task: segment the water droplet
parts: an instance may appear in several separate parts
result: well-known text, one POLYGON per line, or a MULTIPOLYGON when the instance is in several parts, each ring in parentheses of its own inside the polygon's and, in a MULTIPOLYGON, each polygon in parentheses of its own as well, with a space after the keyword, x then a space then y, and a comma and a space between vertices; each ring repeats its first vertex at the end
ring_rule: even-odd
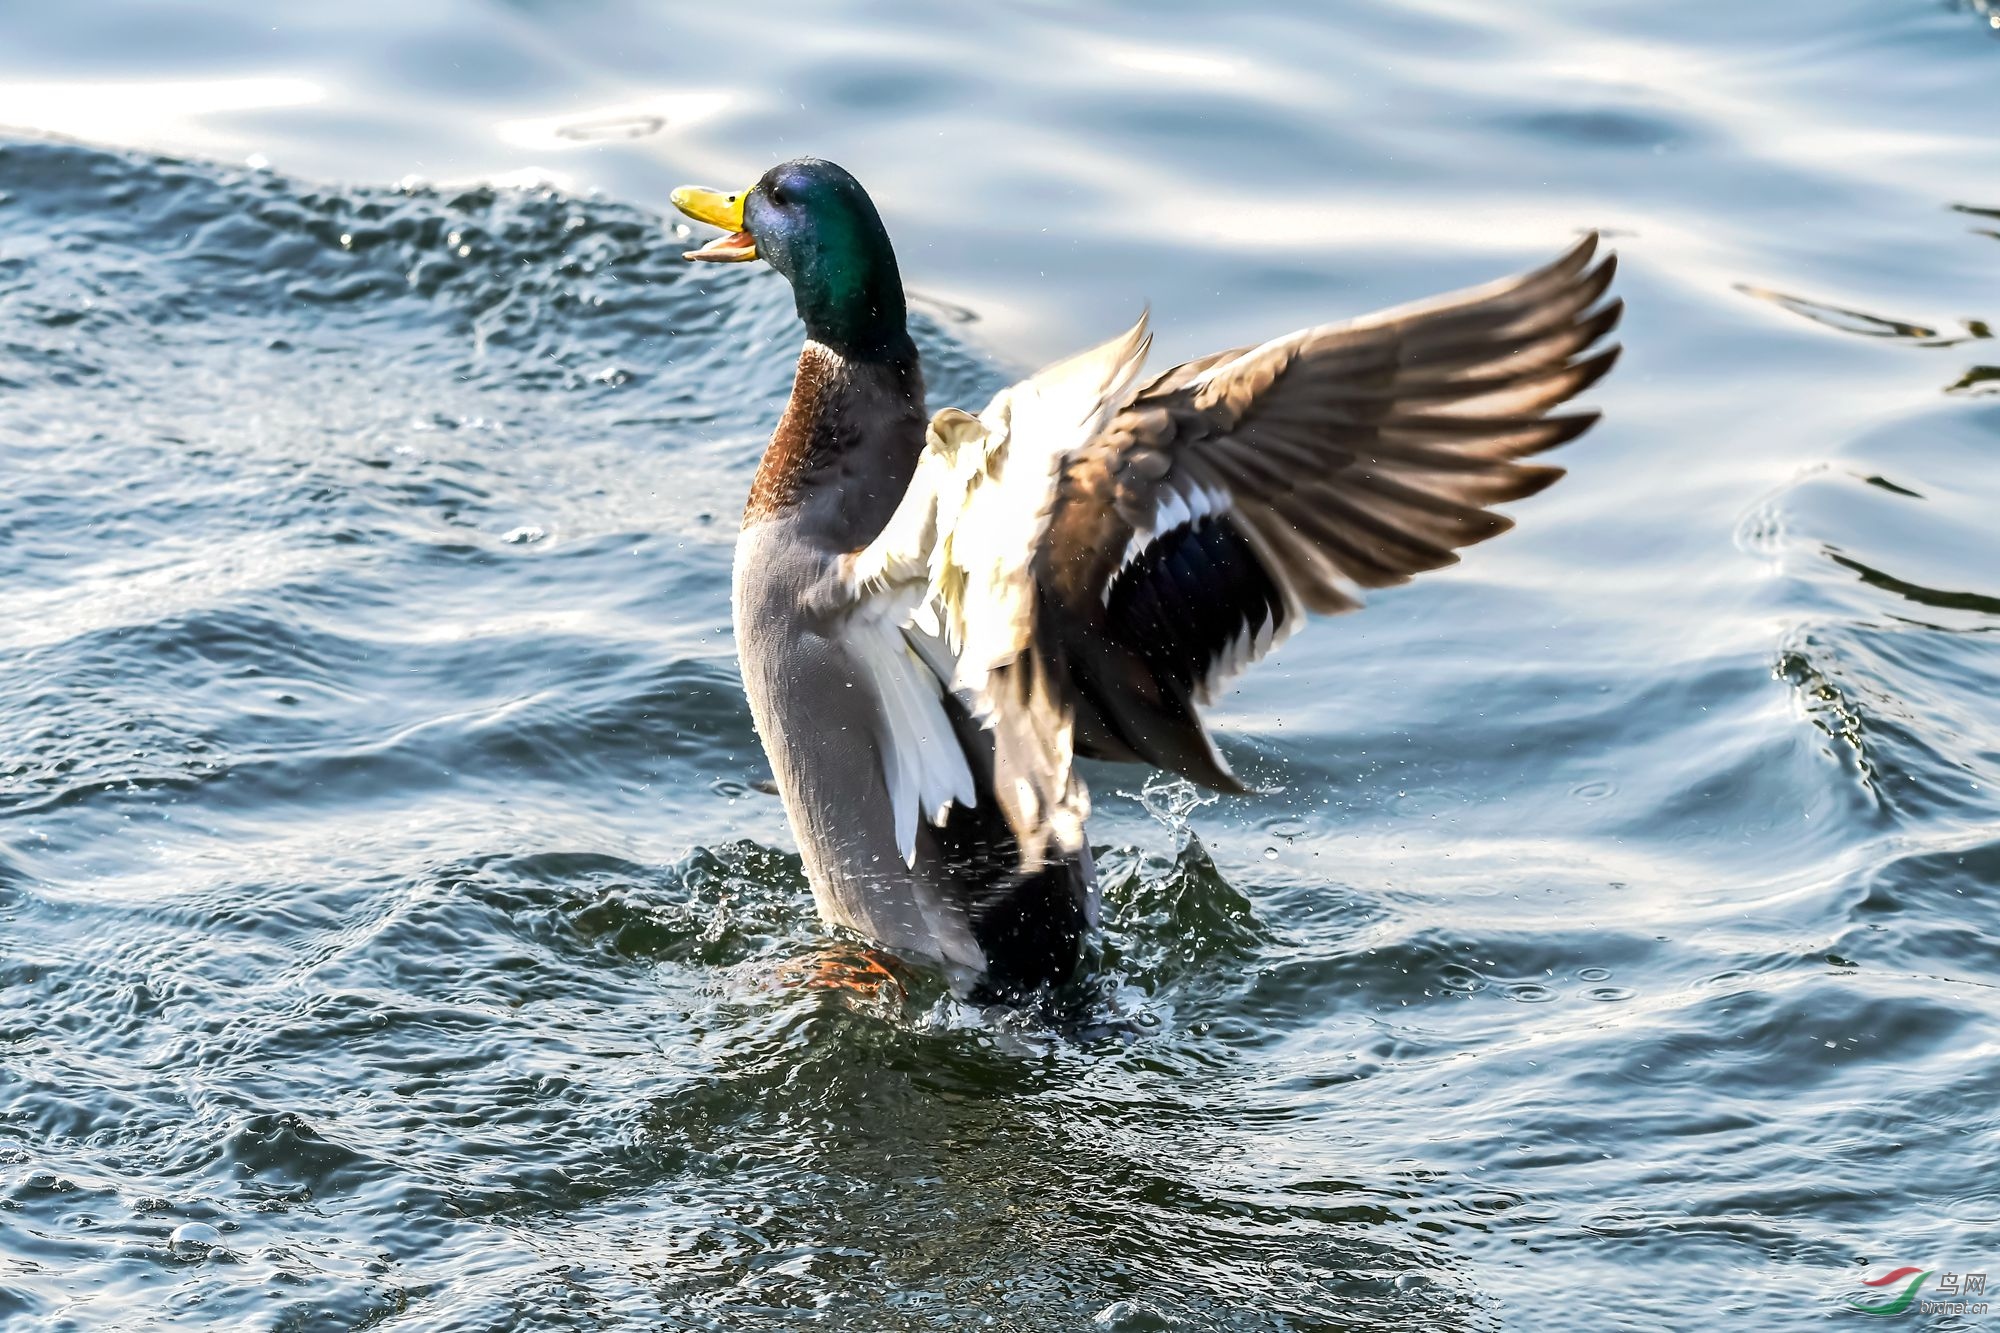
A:
POLYGON ((1265 847, 1263 854, 1264 858, 1268 861, 1273 861, 1277 860, 1279 856, 1279 850, 1275 847, 1265 847))
POLYGON ((1612 974, 1609 969, 1598 967, 1589 967, 1580 970, 1577 974, 1578 979, 1587 982, 1600 982, 1608 980, 1612 974))
POLYGON ((186 1222, 174 1229, 169 1238, 169 1248, 175 1257, 186 1259, 199 1259, 223 1247, 223 1239, 219 1231, 209 1224, 198 1222, 186 1222))

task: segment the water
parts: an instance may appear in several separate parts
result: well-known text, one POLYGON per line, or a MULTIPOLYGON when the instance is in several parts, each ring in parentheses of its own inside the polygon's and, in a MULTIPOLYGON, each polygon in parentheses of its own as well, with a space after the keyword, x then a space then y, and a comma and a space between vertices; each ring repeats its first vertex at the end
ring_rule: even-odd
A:
POLYGON ((993 7, 946 22, 801 4, 707 10, 460 1, 432 6, 113 5, 16 13, 0 63, 0 121, 89 143, 11 135, 0 148, 0 1317, 4 1328, 1575 1329, 1821 1325, 1895 1265, 1971 1274, 1996 1267, 2000 894, 2000 356, 2000 143, 1990 131, 2000 48, 1986 7, 1909 1, 1486 5, 993 7), (1502 542, 1293 640, 1220 710, 1225 750, 1265 795, 1203 804, 1120 769, 1094 772, 1107 896, 1107 1029, 1070 1037, 956 1004, 920 972, 862 991, 800 984, 858 959, 818 927, 736 683, 725 593, 735 513, 784 393, 796 334, 783 284, 763 270, 689 270, 659 209, 680 181, 733 185, 808 149, 853 166, 883 203, 917 298, 936 403, 976 403, 1016 371, 1119 328, 1147 298, 1172 358, 1517 268, 1600 225, 1623 254, 1627 359, 1591 397, 1608 415, 1502 542))

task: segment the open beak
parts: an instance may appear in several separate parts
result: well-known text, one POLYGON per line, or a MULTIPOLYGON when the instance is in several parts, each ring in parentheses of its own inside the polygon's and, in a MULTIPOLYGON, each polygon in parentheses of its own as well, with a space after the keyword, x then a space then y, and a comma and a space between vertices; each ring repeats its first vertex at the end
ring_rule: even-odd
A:
POLYGON ((743 228, 744 206, 748 191, 727 195, 700 187, 683 186, 672 191, 670 198, 675 207, 693 219, 723 229, 727 234, 697 249, 683 253, 685 259, 713 262, 742 262, 758 258, 755 241, 743 228))

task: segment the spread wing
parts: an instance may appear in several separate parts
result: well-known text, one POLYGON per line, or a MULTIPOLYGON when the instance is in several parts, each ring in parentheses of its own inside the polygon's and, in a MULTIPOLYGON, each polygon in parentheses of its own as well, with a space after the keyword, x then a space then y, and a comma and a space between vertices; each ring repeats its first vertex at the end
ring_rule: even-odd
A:
POLYGON ((1240 790, 1196 710, 1306 616, 1358 608, 1362 593, 1456 561, 1454 551, 1512 526, 1490 507, 1543 490, 1561 470, 1521 461, 1577 437, 1597 419, 1595 413, 1549 414, 1609 371, 1618 349, 1591 350, 1618 322, 1620 302, 1601 302, 1616 261, 1595 262, 1594 234, 1547 267, 1459 294, 1187 362, 1132 392, 1146 343, 1143 320, 1130 333, 1005 391, 978 417, 941 413, 912 493, 881 541, 854 557, 854 578, 878 591, 925 583, 911 629, 933 634, 949 660, 947 680, 995 735, 996 791, 1029 864, 1080 846, 1087 798, 1070 769, 1074 754, 1146 762, 1220 789, 1240 790))

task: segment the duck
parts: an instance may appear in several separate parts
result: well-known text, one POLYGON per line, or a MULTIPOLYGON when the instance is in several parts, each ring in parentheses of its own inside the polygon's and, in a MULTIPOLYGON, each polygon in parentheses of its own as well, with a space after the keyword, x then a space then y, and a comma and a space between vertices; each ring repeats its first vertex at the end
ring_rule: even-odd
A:
POLYGON ((1537 494, 1564 472, 1535 458, 1584 434, 1600 414, 1558 410, 1613 368, 1622 300, 1606 298, 1617 264, 1591 231, 1542 267, 1467 290, 1202 356, 1148 377, 1148 320, 1004 389, 980 410, 930 409, 897 259, 879 210, 853 174, 826 160, 781 162, 737 193, 686 185, 670 194, 678 211, 723 233, 685 254, 698 263, 764 262, 790 284, 804 335, 790 395, 752 479, 733 556, 732 617, 743 686, 821 918, 902 961, 943 971, 956 993, 1010 1003, 1077 983, 1102 924, 1081 759, 1144 765, 1224 793, 1246 793, 1201 711, 1310 617, 1356 611, 1367 592, 1401 584, 1513 525, 1496 507, 1537 494))

